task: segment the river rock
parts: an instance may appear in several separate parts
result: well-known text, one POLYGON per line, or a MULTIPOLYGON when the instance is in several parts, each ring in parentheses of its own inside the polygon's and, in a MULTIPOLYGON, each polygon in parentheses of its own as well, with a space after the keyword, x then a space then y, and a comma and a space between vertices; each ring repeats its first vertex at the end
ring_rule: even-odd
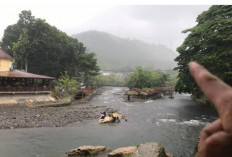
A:
POLYGON ((108 157, 122 157, 131 156, 137 149, 137 147, 135 146, 128 146, 130 147, 125 147, 119 148, 114 150, 108 154, 108 157))
POLYGON ((164 147, 157 143, 142 143, 144 144, 140 144, 138 148, 134 153, 132 156, 135 157, 167 157, 166 153, 165 152, 164 147))
POLYGON ((68 157, 82 157, 91 156, 95 156, 99 155, 108 149, 104 146, 81 146, 77 148, 72 150, 69 152, 67 154, 68 157))
POLYGON ((143 143, 138 146, 132 146, 119 148, 112 151, 106 147, 104 146, 81 146, 75 149, 74 149, 67 153, 67 157, 175 157, 170 153, 165 153, 164 147, 161 145, 157 143, 143 143))

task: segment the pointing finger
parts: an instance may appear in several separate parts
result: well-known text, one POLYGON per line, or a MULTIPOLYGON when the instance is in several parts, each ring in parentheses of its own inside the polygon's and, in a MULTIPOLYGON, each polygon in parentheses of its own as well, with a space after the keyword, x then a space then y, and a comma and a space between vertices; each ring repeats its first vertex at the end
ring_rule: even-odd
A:
POLYGON ((205 68, 195 62, 192 62, 189 64, 190 68, 190 72, 193 77, 204 93, 216 106, 221 117, 224 113, 226 109, 226 107, 232 100, 232 88, 227 85, 219 79, 206 70, 205 68))

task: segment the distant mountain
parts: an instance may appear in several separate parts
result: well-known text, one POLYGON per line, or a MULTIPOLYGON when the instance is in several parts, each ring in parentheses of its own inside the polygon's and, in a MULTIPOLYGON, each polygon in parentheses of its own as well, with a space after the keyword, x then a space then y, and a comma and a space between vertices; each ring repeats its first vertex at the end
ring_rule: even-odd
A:
POLYGON ((163 70, 170 69, 174 68, 175 66, 174 58, 178 55, 173 51, 164 46, 160 45, 149 44, 138 40, 130 40, 121 38, 104 32, 93 31, 89 31, 79 34, 73 35, 73 37, 78 39, 79 41, 83 42, 86 47, 88 52, 94 52, 98 58, 98 62, 100 66, 103 70, 117 70, 124 71, 131 70, 138 66, 146 67, 163 70))

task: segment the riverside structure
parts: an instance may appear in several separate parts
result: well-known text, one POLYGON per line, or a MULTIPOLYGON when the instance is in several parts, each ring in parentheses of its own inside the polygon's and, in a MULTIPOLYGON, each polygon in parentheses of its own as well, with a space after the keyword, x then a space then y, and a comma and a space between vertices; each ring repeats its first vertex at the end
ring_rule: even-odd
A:
POLYGON ((24 98, 24 101, 27 101, 26 96, 30 99, 34 99, 36 102, 41 101, 48 101, 53 100, 50 95, 51 85, 52 81, 56 78, 47 76, 30 73, 27 72, 22 70, 14 69, 13 60, 13 58, 4 51, 5 50, 0 49, 0 94, 1 92, 0 101, 1 99, 0 104, 16 104, 20 102, 21 101, 22 103, 22 98, 24 98), (36 100, 38 96, 34 96, 37 95, 41 95, 39 96, 41 100, 36 100), (15 99, 13 98, 16 97, 15 99))

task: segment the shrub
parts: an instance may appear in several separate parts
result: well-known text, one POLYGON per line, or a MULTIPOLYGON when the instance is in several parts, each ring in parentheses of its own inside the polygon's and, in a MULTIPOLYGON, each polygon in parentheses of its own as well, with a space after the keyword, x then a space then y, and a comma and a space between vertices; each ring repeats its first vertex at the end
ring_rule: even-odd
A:
POLYGON ((65 73, 61 73, 61 77, 60 75, 59 79, 54 82, 54 87, 53 94, 56 96, 62 97, 66 97, 72 95, 78 88, 78 82, 74 77, 70 77, 67 72, 63 72, 65 73))

